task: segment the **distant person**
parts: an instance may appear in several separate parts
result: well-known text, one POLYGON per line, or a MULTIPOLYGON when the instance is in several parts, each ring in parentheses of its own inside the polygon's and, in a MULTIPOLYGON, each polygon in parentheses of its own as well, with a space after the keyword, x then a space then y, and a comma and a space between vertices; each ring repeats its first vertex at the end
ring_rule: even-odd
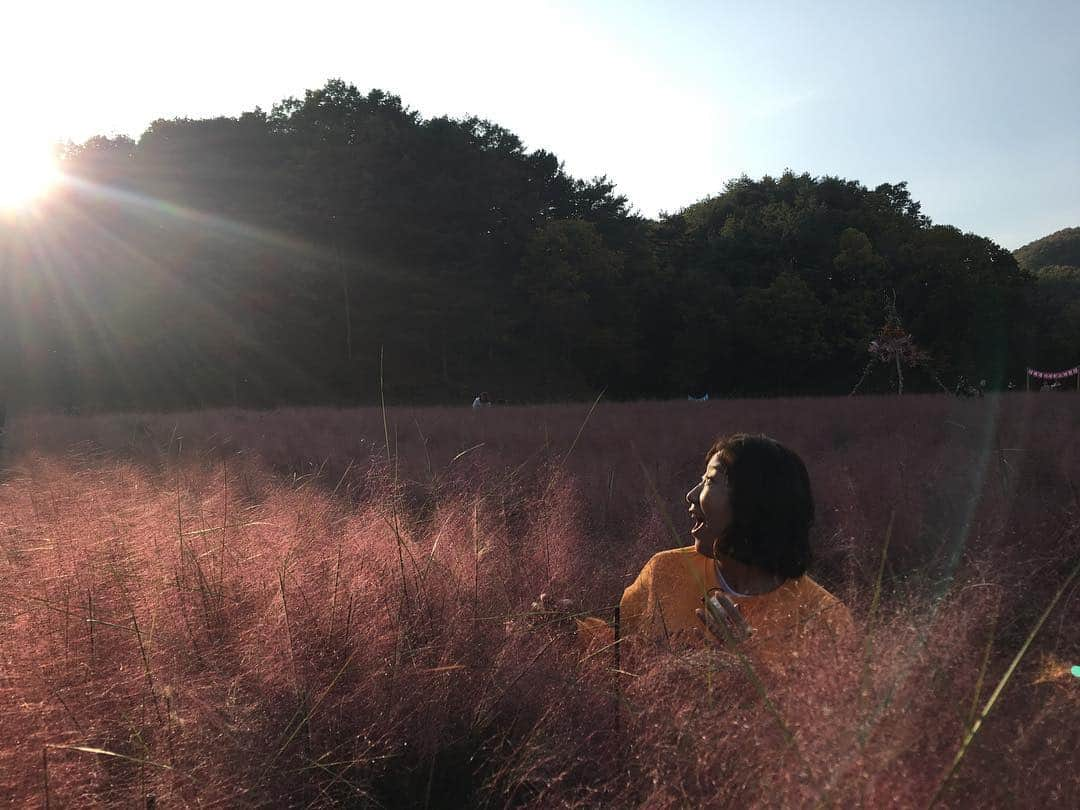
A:
POLYGON ((482 392, 476 397, 475 397, 472 404, 472 408, 476 409, 480 408, 491 407, 494 405, 488 393, 489 392, 482 392))
MULTIPOLYGON (((812 558, 809 533, 814 519, 814 505, 807 470, 796 453, 764 435, 736 434, 717 441, 707 453, 704 477, 686 494, 693 545, 663 551, 653 556, 622 595, 619 611, 619 635, 635 649, 675 644, 738 646, 754 661, 768 666, 785 664, 817 644, 847 644, 853 636, 854 625, 847 606, 805 574, 812 558)), ((615 630, 598 617, 579 621, 579 631, 588 645, 614 643, 615 630)))
MULTIPOLYGON (((984 392, 982 388, 975 385, 968 381, 965 376, 960 376, 955 391, 955 395, 959 398, 981 398, 984 392)), ((983 381, 982 385, 985 385, 985 381, 983 381)))

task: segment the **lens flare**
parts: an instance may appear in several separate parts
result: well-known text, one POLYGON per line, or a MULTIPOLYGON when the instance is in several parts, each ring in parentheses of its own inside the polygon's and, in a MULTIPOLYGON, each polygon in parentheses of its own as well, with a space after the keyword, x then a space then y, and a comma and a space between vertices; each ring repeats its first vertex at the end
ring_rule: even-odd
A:
POLYGON ((59 182, 61 175, 53 150, 46 143, 30 143, 6 140, 0 133, 0 213, 17 211, 44 197, 59 182))

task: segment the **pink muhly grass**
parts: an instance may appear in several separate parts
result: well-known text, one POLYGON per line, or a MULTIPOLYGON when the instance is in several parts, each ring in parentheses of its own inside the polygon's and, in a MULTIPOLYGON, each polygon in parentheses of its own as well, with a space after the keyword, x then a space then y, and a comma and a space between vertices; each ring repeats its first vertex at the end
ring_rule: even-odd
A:
POLYGON ((575 405, 499 409, 388 409, 329 409, 76 417, 29 416, 12 421, 0 494, 0 761, 0 790, 17 804, 134 804, 153 794, 163 806, 499 805, 664 807, 753 803, 771 806, 926 804, 937 792, 942 805, 1080 804, 1075 768, 1077 681, 1046 661, 1080 662, 1075 585, 1063 594, 944 787, 942 783, 977 715, 1071 568, 1080 516, 1078 422, 1072 398, 1015 395, 975 403, 930 397, 624 404, 575 405), (728 653, 674 651, 615 674, 601 655, 582 663, 569 614, 611 616, 619 594, 651 554, 672 544, 664 512, 680 527, 683 498, 715 433, 763 429, 796 449, 808 463, 817 501, 815 576, 852 606, 865 642, 844 654, 798 662, 765 682, 788 736, 728 653), (571 605, 533 609, 542 591, 571 605))

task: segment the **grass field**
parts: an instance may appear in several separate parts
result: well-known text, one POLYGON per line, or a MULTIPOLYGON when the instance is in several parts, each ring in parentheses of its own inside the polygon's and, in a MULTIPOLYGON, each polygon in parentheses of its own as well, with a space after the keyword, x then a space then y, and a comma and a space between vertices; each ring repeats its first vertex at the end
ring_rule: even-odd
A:
POLYGON ((1080 680, 1069 673, 1080 660, 1080 396, 1012 394, 973 402, 930 396, 615 404, 463 409, 221 411, 171 415, 27 416, 9 421, 0 490, 0 796, 12 807, 171 807, 749 806, 1080 806, 1080 680), (682 495, 701 473, 704 452, 717 433, 764 431, 797 450, 807 463, 817 503, 813 576, 848 603, 859 624, 862 646, 846 658, 793 666, 792 676, 768 683, 768 703, 724 650, 664 655, 636 671, 612 672, 601 657, 583 659, 570 614, 610 616, 621 592, 652 553, 680 542, 688 529, 682 495), (532 608, 541 592, 570 602, 555 611, 532 608))

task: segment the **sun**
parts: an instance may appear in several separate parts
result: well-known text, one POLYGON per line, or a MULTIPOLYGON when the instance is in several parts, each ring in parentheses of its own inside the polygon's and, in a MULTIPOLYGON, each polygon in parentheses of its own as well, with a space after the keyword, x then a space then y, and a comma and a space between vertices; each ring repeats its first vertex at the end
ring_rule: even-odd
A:
POLYGON ((9 141, 0 136, 0 212, 16 212, 43 198, 59 182, 61 175, 53 149, 46 143, 9 141))

